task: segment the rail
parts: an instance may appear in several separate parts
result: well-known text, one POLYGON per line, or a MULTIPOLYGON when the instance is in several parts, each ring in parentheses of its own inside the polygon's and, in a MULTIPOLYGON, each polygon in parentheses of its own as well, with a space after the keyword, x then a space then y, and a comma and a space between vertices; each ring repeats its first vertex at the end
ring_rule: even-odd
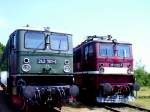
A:
POLYGON ((115 112, 122 112, 118 110, 108 106, 104 106, 105 109, 115 112))
POLYGON ((53 109, 49 112, 60 112, 62 111, 58 108, 54 107, 55 108, 51 108, 53 109))
POLYGON ((141 107, 129 104, 125 103, 122 103, 123 106, 135 109, 142 111, 150 112, 150 109, 148 109, 141 107))
POLYGON ((120 103, 119 107, 117 104, 117 107, 114 107, 114 104, 112 107, 111 105, 107 106, 105 104, 104 108, 113 112, 123 112, 123 110, 116 109, 119 108, 124 108, 124 107, 133 109, 146 112, 150 112, 150 109, 148 109, 141 107, 129 104, 125 103, 120 103))

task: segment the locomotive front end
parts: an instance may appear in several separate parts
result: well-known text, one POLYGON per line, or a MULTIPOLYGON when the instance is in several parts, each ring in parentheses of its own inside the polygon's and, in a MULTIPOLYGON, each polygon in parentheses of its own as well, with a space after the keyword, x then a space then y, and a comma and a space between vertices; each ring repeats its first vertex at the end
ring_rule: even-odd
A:
MULTIPOLYGON (((87 40, 86 40, 74 49, 74 63, 75 77, 75 81, 80 87, 80 93, 81 99, 85 96, 89 98, 88 100, 93 100, 102 103, 119 103, 123 102, 134 101, 135 98, 134 91, 139 91, 140 87, 135 81, 133 66, 132 45, 133 44, 131 44, 127 42, 121 42, 114 39, 109 35, 107 36, 99 36, 93 35, 95 36, 88 36, 87 40), (77 57, 81 57, 80 59, 77 57)), ((86 98, 82 99, 85 100, 86 98)))
POLYGON ((112 42, 110 41, 102 42, 98 43, 99 48, 97 56, 98 56, 97 61, 97 69, 102 76, 98 77, 98 81, 97 85, 99 85, 99 94, 98 92, 99 97, 96 98, 97 102, 104 102, 119 103, 123 102, 134 101, 135 97, 134 96, 134 91, 135 91, 139 90, 139 86, 136 82, 135 84, 135 79, 133 69, 133 63, 132 48, 132 44, 123 42, 117 42, 117 40, 112 40, 112 42))
POLYGON ((47 108, 51 108, 56 107, 61 108, 62 105, 69 100, 69 97, 74 96, 78 93, 77 87, 73 84, 73 60, 72 35, 66 33, 52 32, 48 30, 38 30, 32 29, 26 28, 28 29, 19 29, 14 32, 11 36, 9 46, 11 52, 10 53, 8 58, 9 62, 9 72, 8 83, 7 88, 8 86, 8 92, 14 105, 20 109, 24 109, 29 107, 40 106, 46 106, 47 108), (72 89, 76 87, 77 89, 72 89))

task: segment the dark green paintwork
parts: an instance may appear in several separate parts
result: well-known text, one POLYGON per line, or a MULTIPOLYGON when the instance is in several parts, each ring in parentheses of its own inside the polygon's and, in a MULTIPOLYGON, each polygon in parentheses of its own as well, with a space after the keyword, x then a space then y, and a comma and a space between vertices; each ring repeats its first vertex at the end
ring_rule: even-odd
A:
MULTIPOLYGON (((17 48, 15 49, 11 49, 15 52, 14 53, 16 56, 16 61, 15 58, 13 56, 12 58, 12 62, 10 62, 10 66, 8 66, 12 69, 10 74, 16 75, 15 74, 21 75, 25 74, 27 75, 42 74, 51 75, 56 74, 60 75, 69 74, 73 74, 73 49, 72 40, 72 36, 71 34, 61 33, 60 34, 66 35, 68 36, 69 50, 65 51, 56 51, 49 49, 40 50, 26 49, 24 47, 24 36, 27 31, 29 32, 34 30, 17 29, 19 30, 17 30, 11 34, 12 36, 15 32, 16 38, 16 44, 17 48), (29 58, 30 60, 31 70, 28 72, 23 72, 22 67, 24 58, 29 58), (56 60, 56 64, 38 64, 37 61, 38 58, 47 58, 56 60), (64 64, 65 60, 69 60, 69 64, 71 68, 71 70, 69 73, 65 73, 64 70, 64 64), (43 69, 48 69, 51 68, 51 70, 45 73, 44 71, 43 73, 43 69), (14 62, 15 60, 16 62, 16 64, 14 64, 14 62)), ((9 55, 8 56, 10 56, 9 51, 10 50, 12 46, 11 45, 9 40, 7 46, 9 46, 7 51, 9 55)), ((44 31, 39 31, 42 32, 46 35, 50 35, 51 33, 52 32, 44 31)), ((10 38, 11 40, 11 35, 10 38)), ((37 32, 39 32, 38 30, 37 32)), ((11 57, 7 57, 9 58, 11 57)))
MULTIPOLYGON (((59 74, 64 74, 64 67, 65 63, 64 65, 66 59, 69 60, 71 69, 70 73, 73 73, 73 62, 72 55, 62 54, 53 54, 49 53, 51 54, 45 53, 19 53, 19 65, 24 65, 23 64, 24 57, 25 58, 29 58, 30 62, 29 64, 31 65, 31 70, 28 72, 26 73, 41 73, 39 74, 43 73, 43 68, 47 69, 51 68, 51 70, 47 73, 50 74, 54 74, 52 73, 59 74), (40 58, 47 58, 51 59, 56 60, 56 64, 38 64, 37 61, 40 58)), ((21 68, 21 66, 19 68, 19 72, 22 73, 24 73, 21 68)))

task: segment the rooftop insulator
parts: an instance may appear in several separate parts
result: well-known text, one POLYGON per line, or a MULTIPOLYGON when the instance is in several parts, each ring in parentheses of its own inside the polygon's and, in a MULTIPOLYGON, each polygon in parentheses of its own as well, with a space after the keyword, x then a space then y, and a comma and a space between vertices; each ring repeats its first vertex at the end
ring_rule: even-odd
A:
POLYGON ((50 31, 50 27, 43 27, 45 31, 50 31))
POLYGON ((106 40, 111 40, 112 38, 112 36, 111 35, 107 35, 108 39, 106 40))

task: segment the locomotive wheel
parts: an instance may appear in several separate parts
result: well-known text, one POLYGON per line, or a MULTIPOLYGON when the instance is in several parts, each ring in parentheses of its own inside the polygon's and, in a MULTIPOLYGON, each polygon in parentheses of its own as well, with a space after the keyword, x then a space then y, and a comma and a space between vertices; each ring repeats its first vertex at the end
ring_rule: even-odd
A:
POLYGON ((25 106, 25 99, 23 97, 17 96, 13 95, 15 96, 10 96, 10 102, 13 107, 17 110, 22 111, 20 110, 24 110, 25 106))

